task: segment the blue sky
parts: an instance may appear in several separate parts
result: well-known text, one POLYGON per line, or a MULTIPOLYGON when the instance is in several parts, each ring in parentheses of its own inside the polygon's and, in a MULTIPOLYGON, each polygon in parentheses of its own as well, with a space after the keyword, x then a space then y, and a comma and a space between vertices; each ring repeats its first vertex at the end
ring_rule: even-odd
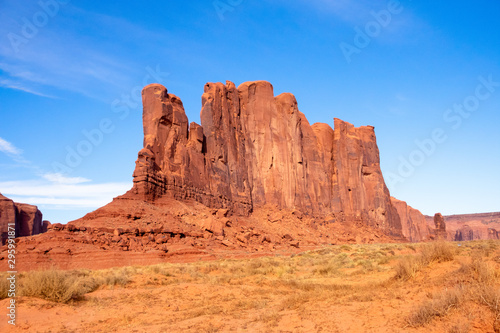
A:
POLYGON ((334 116, 354 124, 375 126, 383 172, 392 195, 429 215, 439 212, 446 214, 500 211, 500 130, 500 2, 483 0, 455 2, 322 0, 270 1, 233 0, 207 1, 122 2, 52 0, 32 1, 2 0, 0 6, 0 193, 19 201, 38 205, 47 220, 63 223, 82 216, 130 189, 137 153, 142 146, 142 107, 139 100, 140 90, 145 84, 159 82, 183 100, 189 120, 198 122, 204 83, 209 82, 268 80, 273 84, 276 93, 292 92, 311 123, 324 122, 333 126, 334 116))

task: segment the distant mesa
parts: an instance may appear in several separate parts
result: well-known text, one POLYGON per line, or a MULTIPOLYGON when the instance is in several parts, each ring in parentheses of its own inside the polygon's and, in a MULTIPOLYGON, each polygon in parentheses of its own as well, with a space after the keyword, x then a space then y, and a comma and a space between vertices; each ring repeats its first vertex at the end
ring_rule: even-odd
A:
POLYGON ((42 221, 42 214, 36 206, 22 203, 15 203, 10 199, 0 194, 0 231, 3 246, 8 238, 9 226, 14 229, 15 237, 20 237, 36 235, 47 231, 50 221, 42 221))
MULTIPOLYGON (((500 239, 499 229, 500 231, 500 212, 493 212, 489 213, 467 214, 442 216, 444 221, 446 224, 446 239, 457 241, 465 241, 487 239, 500 239)), ((426 216, 427 223, 431 223, 433 219, 432 217, 426 216)))

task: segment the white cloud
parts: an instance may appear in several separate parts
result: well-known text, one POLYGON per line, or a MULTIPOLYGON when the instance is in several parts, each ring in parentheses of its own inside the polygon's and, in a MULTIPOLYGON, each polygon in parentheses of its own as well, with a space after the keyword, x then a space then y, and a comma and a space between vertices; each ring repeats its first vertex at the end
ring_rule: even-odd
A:
POLYGON ((41 176, 45 179, 52 182, 62 184, 78 184, 88 182, 92 181, 91 180, 86 178, 80 177, 67 177, 63 175, 60 173, 46 173, 41 176))
POLYGON ((127 190, 131 188, 130 183, 112 183, 90 184, 71 184, 49 183, 36 180, 28 181, 14 181, 0 182, 0 192, 7 195, 30 196, 58 197, 87 198, 107 197, 110 195, 116 195, 124 193, 127 190))
POLYGON ((112 198, 110 199, 105 198, 98 199, 80 198, 76 199, 60 198, 36 197, 28 197, 14 196, 9 198, 15 202, 20 202, 32 204, 38 206, 44 205, 45 206, 56 206, 57 209, 89 208, 95 208, 103 206, 110 202, 112 198))
MULTIPOLYGON (((76 92, 85 96, 107 102, 110 95, 114 96, 124 89, 128 91, 137 84, 137 79, 146 75, 143 64, 129 54, 137 50, 137 46, 129 41, 141 40, 141 45, 168 45, 173 38, 166 32, 148 30, 121 18, 86 11, 68 3, 58 12, 57 25, 49 24, 40 29, 40 32, 20 45, 17 53, 10 42, 0 43, 0 86, 50 98, 56 98, 60 91, 69 91, 76 92), (98 36, 87 34, 82 35, 81 31, 99 31, 98 36), (85 20, 75 20, 75 17, 85 17, 85 20), (117 41, 109 43, 111 39, 117 41)), ((21 27, 15 22, 22 19, 26 4, 13 1, 0 11, 0 22, 7 22, 0 25, 0 37, 12 32, 20 34, 21 27)), ((41 10, 32 4, 28 13, 41 10)))
MULTIPOLYGON (((38 96, 50 98, 56 98, 56 97, 41 93, 30 88, 28 88, 24 86, 20 82, 16 82, 12 80, 8 79, 0 79, 0 86, 3 87, 15 90, 23 91, 24 92, 38 96)), ((0 63, 0 70, 2 69, 0 63)))
POLYGON ((62 181, 67 183, 32 180, 0 182, 0 193, 12 199, 17 202, 48 206, 57 206, 57 209, 86 208, 98 208, 110 202, 115 197, 124 193, 131 188, 132 183, 111 183, 89 184, 82 184, 82 182, 89 182, 90 180, 84 178, 78 177, 71 178, 56 174, 49 174, 51 179, 62 181))
POLYGON ((5 140, 0 137, 0 151, 10 155, 16 155, 18 156, 22 154, 22 150, 21 150, 16 147, 11 143, 5 140))

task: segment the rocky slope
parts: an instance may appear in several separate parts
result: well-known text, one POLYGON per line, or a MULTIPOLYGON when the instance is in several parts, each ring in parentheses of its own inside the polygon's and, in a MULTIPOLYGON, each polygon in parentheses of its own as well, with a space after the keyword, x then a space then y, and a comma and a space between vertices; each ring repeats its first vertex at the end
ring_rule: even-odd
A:
POLYGON ((2 246, 8 237, 9 225, 14 227, 15 233, 15 237, 22 237, 40 234, 47 231, 49 223, 48 221, 42 221, 42 214, 36 206, 22 203, 15 203, 10 199, 0 194, 0 230, 2 242, 2 246))
POLYGON ((144 148, 140 150, 133 175, 134 184, 132 189, 109 204, 65 226, 55 225, 45 235, 23 239, 19 246, 20 262, 39 266, 52 260, 66 267, 110 266, 149 261, 174 260, 218 255, 231 256, 247 253, 268 254, 277 251, 298 251, 324 244, 354 242, 418 241, 428 236, 422 214, 402 202, 391 198, 380 169, 379 153, 373 126, 356 127, 339 119, 334 119, 334 130, 327 124, 318 123, 311 125, 299 110, 294 95, 287 93, 274 96, 272 84, 264 81, 242 83, 238 88, 232 82, 206 84, 202 98, 201 125, 188 122, 181 100, 157 83, 143 88, 143 106, 144 148))

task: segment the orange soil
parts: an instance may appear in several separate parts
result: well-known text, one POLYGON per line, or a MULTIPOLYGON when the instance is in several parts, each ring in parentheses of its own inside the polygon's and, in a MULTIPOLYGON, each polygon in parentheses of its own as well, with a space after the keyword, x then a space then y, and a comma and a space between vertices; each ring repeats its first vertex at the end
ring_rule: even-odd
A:
MULTIPOLYGON (((393 244, 389 245, 338 246, 287 257, 262 258, 242 260, 183 264, 171 264, 164 269, 173 275, 160 273, 141 267, 134 268, 141 272, 133 276, 133 281, 124 287, 104 287, 86 295, 84 300, 67 304, 60 304, 29 297, 18 297, 17 326, 9 327, 4 318, 0 323, 0 331, 23 332, 494 332, 495 315, 487 307, 464 297, 464 302, 457 308, 451 309, 444 317, 438 317, 421 327, 409 327, 405 319, 433 294, 462 285, 474 284, 473 279, 459 272, 461 263, 470 260, 470 254, 475 251, 474 246, 463 248, 453 261, 431 263, 410 280, 398 281, 393 279, 395 265, 406 255, 414 254, 414 245, 393 244), (341 256, 353 264, 326 275, 312 273, 315 269, 324 268, 341 256), (370 260, 376 269, 361 269, 367 264, 370 260), (388 260, 376 262, 370 258, 383 258, 386 254, 388 260), (250 266, 261 272, 251 271, 250 266)), ((498 273, 500 266, 500 249, 493 250, 484 257, 498 273)), ((5 309, 9 300, 0 300, 0 308, 5 309)), ((498 289, 499 283, 497 274, 494 284, 498 289)))

